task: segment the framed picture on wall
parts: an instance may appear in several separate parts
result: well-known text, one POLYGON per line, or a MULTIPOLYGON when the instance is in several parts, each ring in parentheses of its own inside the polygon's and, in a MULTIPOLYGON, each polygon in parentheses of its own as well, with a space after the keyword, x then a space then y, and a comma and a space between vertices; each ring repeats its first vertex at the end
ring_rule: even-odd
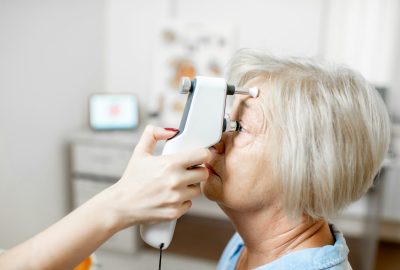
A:
POLYGON ((233 25, 217 23, 195 23, 170 21, 161 23, 160 24, 155 44, 152 79, 153 83, 153 89, 150 107, 150 111, 159 115, 163 125, 175 127, 179 126, 179 122, 186 102, 186 96, 178 93, 178 88, 180 79, 183 75, 192 78, 198 75, 205 76, 222 77, 224 68, 234 50, 233 43, 233 25))

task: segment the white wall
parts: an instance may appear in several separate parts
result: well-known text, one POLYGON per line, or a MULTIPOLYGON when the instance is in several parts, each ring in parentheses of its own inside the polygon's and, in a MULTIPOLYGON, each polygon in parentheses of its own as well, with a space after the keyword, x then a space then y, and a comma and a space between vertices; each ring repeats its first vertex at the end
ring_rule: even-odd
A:
POLYGON ((180 0, 175 2, 177 7, 176 18, 189 21, 189 20, 208 22, 227 22, 233 24, 237 38, 237 48, 244 47, 266 49, 272 53, 282 55, 315 56, 319 55, 320 51, 320 40, 323 5, 322 1, 318 0, 303 0, 299 1, 285 0, 238 0, 234 1, 226 0, 212 1, 180 0))
POLYGON ((106 0, 106 22, 105 26, 106 36, 106 51, 105 55, 106 63, 105 83, 107 92, 132 92, 138 95, 143 114, 145 111, 144 106, 147 102, 147 98, 151 90, 152 84, 151 80, 152 48, 152 42, 155 38, 157 21, 162 19, 168 17, 169 7, 169 1, 165 0, 148 0, 144 1, 136 0, 106 0))
MULTIPOLYGON (((393 111, 397 116, 397 121, 400 122, 400 7, 399 7, 397 11, 398 13, 397 20, 394 24, 397 30, 394 38, 394 42, 393 46, 396 48, 392 63, 393 65, 391 71, 390 82, 389 86, 392 91, 390 99, 389 104, 393 111)), ((400 0, 398 5, 400 6, 400 0)))
POLYGON ((398 50, 396 42, 397 35, 400 31, 398 23, 398 19, 400 15, 400 1, 396 0, 326 0, 327 11, 326 26, 324 33, 324 57, 330 60, 346 64, 362 73, 368 80, 377 85, 382 86, 389 86, 392 78, 392 71, 394 67, 394 58, 398 50))
MULTIPOLYGON (((172 19, 193 22, 230 23, 234 27, 237 41, 236 48, 245 47, 268 49, 272 54, 321 57, 337 63, 343 63, 359 71, 369 80, 377 85, 392 87, 394 97, 400 97, 400 89, 397 82, 399 66, 396 58, 399 54, 400 12, 400 1, 396 0, 266 0, 151 0, 147 1, 133 0, 106 0, 106 34, 107 38, 106 55, 106 90, 112 92, 130 91, 138 94, 143 104, 147 104, 152 88, 152 50, 157 31, 157 22, 172 19)), ((400 109, 393 105, 393 109, 400 114, 400 109)))
POLYGON ((89 92, 103 90, 104 48, 104 2, 97 0, 70 0, 66 1, 52 0, 23 1, 19 0, 0 0, 0 185, 0 247, 6 248, 19 242, 44 228, 65 214, 67 203, 67 189, 65 140, 71 131, 83 126, 86 120, 86 98, 89 92))
POLYGON ((106 0, 106 34, 107 38, 106 55, 106 90, 112 92, 130 91, 138 94, 142 104, 148 104, 148 99, 152 90, 152 55, 153 42, 156 38, 158 22, 172 19, 193 22, 223 22, 232 24, 237 35, 237 41, 236 48, 245 47, 262 48, 267 49, 273 53, 299 55, 310 55, 315 56, 320 54, 321 36, 321 15, 323 11, 321 0, 306 0, 300 1, 282 0, 278 1, 272 0, 220 0, 216 1, 210 0, 150 0, 146 1, 130 0, 106 0))

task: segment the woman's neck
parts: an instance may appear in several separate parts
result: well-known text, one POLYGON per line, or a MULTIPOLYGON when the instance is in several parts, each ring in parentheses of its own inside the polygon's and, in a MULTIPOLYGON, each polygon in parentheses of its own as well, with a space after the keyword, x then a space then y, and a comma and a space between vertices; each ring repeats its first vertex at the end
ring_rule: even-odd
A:
POLYGON ((260 210, 253 212, 238 212, 222 207, 226 213, 231 219, 244 242, 246 251, 241 259, 242 269, 251 269, 268 263, 273 261, 287 253, 306 248, 321 247, 325 245, 333 244, 334 240, 327 222, 323 220, 313 221, 305 217, 299 222, 295 224, 291 223, 288 218, 281 210, 272 208, 267 211, 260 210))

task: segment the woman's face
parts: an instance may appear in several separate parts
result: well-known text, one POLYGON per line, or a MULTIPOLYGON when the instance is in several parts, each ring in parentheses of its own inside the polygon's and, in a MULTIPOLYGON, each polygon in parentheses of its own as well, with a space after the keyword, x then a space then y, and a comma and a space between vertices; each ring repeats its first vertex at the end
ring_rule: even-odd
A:
POLYGON ((272 203, 274 196, 270 166, 269 165, 268 154, 271 150, 271 144, 267 138, 266 133, 268 126, 265 119, 261 99, 264 91, 268 91, 265 82, 265 78, 258 77, 249 81, 245 86, 248 87, 258 87, 260 91, 258 99, 242 95, 236 95, 230 119, 239 121, 242 127, 242 131, 238 132, 228 132, 224 133, 220 142, 212 147, 211 146, 212 159, 207 166, 210 170, 210 175, 206 182, 203 183, 203 192, 208 198, 217 202, 224 208, 229 208, 238 211, 254 211, 272 203))

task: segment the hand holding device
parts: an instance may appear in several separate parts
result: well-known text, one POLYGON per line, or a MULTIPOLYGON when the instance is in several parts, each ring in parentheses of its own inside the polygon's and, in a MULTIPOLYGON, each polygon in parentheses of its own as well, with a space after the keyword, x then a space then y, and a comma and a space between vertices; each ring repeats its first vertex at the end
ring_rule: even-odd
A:
POLYGON ((166 156, 156 156, 152 155, 156 143, 161 140, 167 140, 175 135, 176 131, 153 126, 147 126, 140 139, 120 181, 113 185, 108 193, 113 197, 109 199, 111 208, 118 211, 114 211, 119 221, 118 224, 121 229, 137 224, 141 224, 151 222, 160 222, 177 218, 186 212, 191 206, 190 200, 194 197, 200 195, 200 187, 196 183, 207 178, 209 173, 206 168, 197 168, 190 170, 186 170, 189 167, 209 161, 210 153, 208 149, 197 148, 178 154, 173 154, 166 156))
MULTIPOLYGON (((238 126, 233 123, 228 119, 224 119, 226 102, 226 96, 236 94, 246 94, 254 97, 258 96, 258 88, 238 88, 229 84, 222 78, 205 77, 199 76, 192 81, 186 77, 181 78, 180 93, 189 94, 179 128, 179 133, 165 144, 162 155, 172 154, 197 148, 207 148, 219 142, 223 131, 235 130, 238 126)), ((140 232, 143 240, 148 244, 158 249, 160 248, 165 249, 170 245, 176 224, 176 220, 172 221, 140 226, 140 232)))

